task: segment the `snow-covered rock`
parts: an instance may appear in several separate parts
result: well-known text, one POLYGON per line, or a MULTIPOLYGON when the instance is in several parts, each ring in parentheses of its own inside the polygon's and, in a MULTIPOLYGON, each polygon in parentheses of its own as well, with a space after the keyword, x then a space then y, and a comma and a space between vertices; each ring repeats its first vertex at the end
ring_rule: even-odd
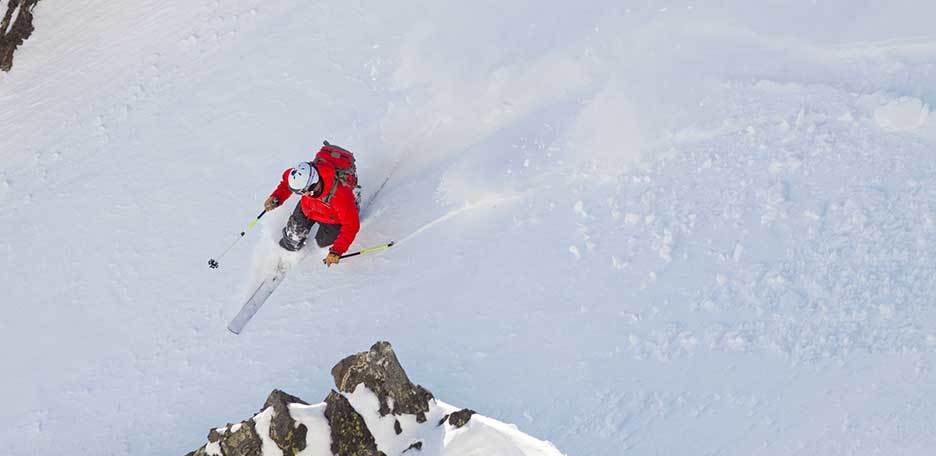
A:
POLYGON ((562 456, 551 443, 538 440, 519 431, 516 427, 477 414, 474 410, 457 408, 436 400, 429 391, 410 382, 389 343, 377 342, 370 350, 347 357, 336 365, 332 371, 338 391, 332 390, 321 404, 309 405, 298 398, 277 390, 271 393, 260 412, 241 423, 210 430, 207 443, 186 456, 276 456, 291 455, 314 456, 386 456, 416 453, 431 456, 507 455, 526 456, 562 456))
POLYGON ((420 386, 411 383, 388 342, 377 342, 369 351, 356 354, 345 358, 331 370, 338 390, 345 393, 353 393, 358 385, 363 384, 377 395, 379 402, 379 411, 381 416, 392 414, 415 414, 419 423, 426 420, 425 413, 429 411, 429 402, 433 398, 431 393, 420 386))

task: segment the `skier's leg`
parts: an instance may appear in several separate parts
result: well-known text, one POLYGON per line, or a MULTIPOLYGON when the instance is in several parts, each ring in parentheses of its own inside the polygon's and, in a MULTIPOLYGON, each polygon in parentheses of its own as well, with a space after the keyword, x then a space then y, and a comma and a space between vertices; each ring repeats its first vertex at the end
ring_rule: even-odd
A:
POLYGON ((306 217, 301 208, 301 204, 297 204, 293 212, 282 231, 282 237, 279 242, 280 246, 287 250, 294 251, 301 249, 305 242, 311 229, 316 222, 306 217))
POLYGON ((323 248, 332 245, 335 241, 340 233, 341 225, 337 224, 324 224, 320 223, 320 227, 315 237, 318 246, 323 248))

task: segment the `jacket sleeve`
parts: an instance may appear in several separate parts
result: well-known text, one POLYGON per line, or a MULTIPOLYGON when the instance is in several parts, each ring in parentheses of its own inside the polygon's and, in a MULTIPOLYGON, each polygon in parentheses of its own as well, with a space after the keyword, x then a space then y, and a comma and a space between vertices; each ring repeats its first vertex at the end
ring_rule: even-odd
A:
POLYGON ((292 168, 290 168, 284 171, 281 182, 270 196, 272 196, 278 199, 280 205, 282 205, 293 193, 291 189, 289 188, 287 179, 292 168))
POLYGON ((341 198, 335 206, 341 228, 338 236, 329 251, 340 255, 344 254, 348 249, 359 231, 360 225, 358 210, 354 200, 353 194, 350 191, 346 193, 347 197, 341 198))

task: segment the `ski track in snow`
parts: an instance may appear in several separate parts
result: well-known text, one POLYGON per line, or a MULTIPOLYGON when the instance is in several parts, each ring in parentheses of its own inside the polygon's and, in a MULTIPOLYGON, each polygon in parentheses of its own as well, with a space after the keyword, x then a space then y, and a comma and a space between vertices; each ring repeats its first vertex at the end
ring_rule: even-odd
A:
POLYGON ((332 364, 382 338, 392 341, 410 377, 443 399, 510 423, 572 455, 665 454, 928 454, 936 444, 936 307, 936 164, 933 160, 936 41, 924 21, 934 10, 917 2, 892 2, 886 8, 835 1, 785 8, 736 2, 627 7, 604 1, 574 7, 519 1, 496 5, 344 5, 246 0, 191 2, 139 0, 135 6, 85 0, 37 7, 37 32, 19 49, 13 73, 0 75, 0 124, 0 269, 8 318, 0 321, 4 401, 0 453, 14 456, 55 451, 72 441, 78 454, 184 454, 202 443, 206 428, 251 416, 270 390, 277 387, 315 403, 327 394, 332 364), (324 137, 357 152, 365 190, 376 189, 400 162, 354 246, 363 247, 399 238, 400 246, 325 270, 315 257, 298 264, 240 337, 223 328, 278 254, 274 243, 292 204, 271 214, 226 257, 220 271, 203 266, 256 211, 284 168, 308 156, 324 137))

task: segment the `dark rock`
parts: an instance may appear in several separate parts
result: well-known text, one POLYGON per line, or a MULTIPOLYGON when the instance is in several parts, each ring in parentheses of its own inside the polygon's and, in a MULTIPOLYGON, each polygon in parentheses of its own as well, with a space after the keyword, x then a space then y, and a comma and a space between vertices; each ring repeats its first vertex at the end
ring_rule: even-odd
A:
POLYGON ((324 413, 329 425, 331 433, 331 451, 334 456, 385 456, 383 452, 378 451, 375 440, 362 418, 354 409, 344 396, 332 390, 325 401, 327 405, 324 413))
MULTIPOLYGON (((432 393, 427 390, 420 385, 416 385, 416 404, 425 404, 425 412, 428 412, 429 402, 434 399, 432 393)), ((424 412, 419 412, 421 413, 416 413, 417 422, 422 423, 426 421, 426 417, 424 412)), ((409 412, 403 412, 406 413, 411 413, 409 412)))
POLYGON ((381 416, 405 414, 415 414, 418 422, 426 422, 426 414, 429 410, 429 401, 434 397, 427 389, 411 383, 388 342, 378 342, 371 347, 369 351, 360 353, 347 357, 333 367, 332 372, 337 388, 342 392, 349 393, 353 392, 356 386, 361 383, 377 395, 380 405, 379 412, 381 416), (392 399, 393 409, 390 408, 388 399, 392 399))
POLYGON ((402 452, 405 453, 413 449, 420 450, 421 452, 422 446, 422 441, 417 441, 409 446, 406 450, 402 452))
POLYGON ((448 419, 450 415, 446 414, 438 423, 437 426, 440 426, 444 424, 448 419))
POLYGON ((16 48, 29 38, 34 30, 33 23, 33 10, 39 0, 9 0, 7 6, 7 10, 0 24, 0 70, 8 71, 12 68, 13 55, 16 48), (15 21, 13 15, 18 10, 15 21))
POLYGON ((470 421, 472 415, 476 413, 475 411, 468 409, 464 409, 453 413, 448 416, 448 423, 457 428, 461 428, 470 421))
POLYGON ((402 428, 400 424, 399 420, 395 420, 394 425, 394 429, 396 434, 399 435, 402 433, 402 428))
POLYGON ((256 431, 254 421, 251 419, 241 423, 241 425, 235 433, 230 430, 221 436, 220 445, 222 453, 226 456, 257 456, 261 454, 262 442, 256 431))
POLYGON ((296 426, 296 421, 290 416, 288 405, 294 403, 309 405, 300 399, 279 390, 273 390, 268 397, 261 411, 273 406, 274 414, 270 426, 270 436, 285 455, 295 454, 305 449, 306 442, 307 426, 300 424, 296 426))

